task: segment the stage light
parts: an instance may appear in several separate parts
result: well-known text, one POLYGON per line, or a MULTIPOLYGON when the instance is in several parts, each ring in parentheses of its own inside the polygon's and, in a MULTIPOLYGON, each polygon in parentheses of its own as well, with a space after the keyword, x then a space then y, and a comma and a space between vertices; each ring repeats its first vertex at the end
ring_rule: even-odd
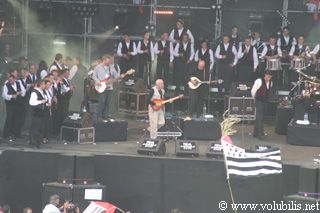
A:
POLYGON ((215 4, 210 7, 215 10, 215 9, 220 10, 222 9, 222 4, 215 4))
POLYGON ((174 13, 174 11, 170 10, 156 10, 155 9, 154 14, 159 15, 173 15, 174 13))
POLYGON ((66 41, 60 38, 56 38, 53 40, 53 44, 57 46, 65 46, 66 45, 66 41))
POLYGON ((77 5, 73 5, 71 8, 74 14, 75 15, 79 15, 87 18, 95 16, 98 11, 98 7, 97 5, 89 4, 81 4, 77 5))
POLYGON ((216 5, 212 5, 212 9, 216 9, 217 6, 216 5))
POLYGON ((117 24, 114 28, 114 30, 119 30, 119 26, 117 24))

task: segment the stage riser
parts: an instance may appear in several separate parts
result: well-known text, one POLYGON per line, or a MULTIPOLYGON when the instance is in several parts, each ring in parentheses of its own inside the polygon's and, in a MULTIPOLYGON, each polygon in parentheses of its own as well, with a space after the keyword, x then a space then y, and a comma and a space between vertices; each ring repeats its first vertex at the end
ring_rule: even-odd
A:
MULTIPOLYGON (((230 198, 228 191, 224 165, 222 161, 210 160, 179 159, 157 158, 147 157, 141 156, 137 157, 121 156, 94 156, 95 174, 95 181, 107 186, 106 200, 114 203, 133 212, 168 212, 175 207, 181 208, 182 212, 186 213, 203 212, 218 212, 218 203, 223 200, 230 203, 230 198)), ((41 212, 42 188, 42 183, 53 182, 57 180, 57 165, 59 153, 41 153, 10 151, 6 151, 4 155, 6 162, 9 162, 8 185, 10 192, 5 194, 0 189, 0 198, 5 196, 5 201, 9 202, 14 208, 15 213, 19 211, 24 207, 29 205, 34 208, 34 212, 41 212)), ((234 193, 236 201, 248 203, 255 202, 262 202, 264 203, 281 200, 283 196, 283 183, 287 181, 283 179, 283 175, 273 175, 258 178, 242 179, 231 179, 231 183, 234 193)))

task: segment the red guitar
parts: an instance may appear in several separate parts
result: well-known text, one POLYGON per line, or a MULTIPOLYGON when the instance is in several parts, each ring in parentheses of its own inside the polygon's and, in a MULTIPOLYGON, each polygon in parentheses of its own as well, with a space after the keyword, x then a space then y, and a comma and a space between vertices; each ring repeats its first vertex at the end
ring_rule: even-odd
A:
POLYGON ((151 106, 154 111, 158 111, 161 110, 166 103, 172 102, 178 99, 180 99, 185 95, 178 95, 180 96, 176 96, 176 97, 165 100, 163 99, 154 99, 152 102, 156 105, 151 105, 151 106))

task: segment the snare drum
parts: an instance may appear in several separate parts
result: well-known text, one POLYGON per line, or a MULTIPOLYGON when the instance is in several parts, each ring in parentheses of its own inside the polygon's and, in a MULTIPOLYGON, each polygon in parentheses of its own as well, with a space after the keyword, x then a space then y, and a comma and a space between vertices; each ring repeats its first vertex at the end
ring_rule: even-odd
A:
POLYGON ((276 71, 281 70, 281 66, 280 59, 272 58, 274 59, 269 59, 267 60, 266 69, 272 71, 276 71))
POLYGON ((304 68, 305 66, 305 59, 303 58, 294 58, 291 60, 291 64, 290 68, 295 70, 299 70, 304 68))

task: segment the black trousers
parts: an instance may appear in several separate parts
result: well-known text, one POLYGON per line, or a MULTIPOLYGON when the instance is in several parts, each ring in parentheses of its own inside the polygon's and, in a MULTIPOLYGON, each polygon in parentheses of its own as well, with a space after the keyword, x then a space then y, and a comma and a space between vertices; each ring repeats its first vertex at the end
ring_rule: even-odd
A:
POLYGON ((243 63, 238 64, 237 71, 237 81, 240 82, 253 82, 253 66, 252 64, 248 64, 243 62, 243 63))
POLYGON ((139 64, 138 68, 139 70, 139 75, 138 77, 143 79, 146 83, 148 88, 150 89, 151 87, 151 81, 152 83, 151 76, 151 67, 152 69, 151 61, 147 59, 146 58, 145 56, 141 55, 139 58, 139 64))
POLYGON ((258 137, 264 136, 264 113, 267 107, 267 102, 256 100, 255 101, 256 113, 256 117, 254 125, 254 129, 253 136, 258 137))
POLYGON ((60 117, 59 116, 58 106, 57 105, 53 105, 51 109, 52 111, 52 133, 55 137, 60 131, 59 122, 60 117))
POLYGON ((218 75, 219 79, 222 79, 224 81, 222 85, 222 88, 224 88, 226 93, 228 93, 230 89, 231 85, 234 80, 234 68, 232 67, 230 67, 230 65, 232 62, 230 63, 223 60, 220 60, 219 62, 218 75))
POLYGON ((53 125, 52 122, 52 115, 50 111, 50 108, 46 108, 45 111, 44 115, 43 132, 43 138, 47 138, 48 139, 51 135, 52 131, 51 133, 52 125, 53 125))
POLYGON ((168 65, 170 65, 170 61, 168 60, 158 60, 157 63, 156 73, 157 79, 163 79, 165 84, 165 85, 169 85, 170 84, 169 79, 170 66, 168 65))
POLYGON ((189 65, 186 61, 181 58, 176 58, 176 65, 177 69, 174 70, 173 80, 176 87, 176 90, 180 90, 180 86, 183 86, 184 88, 185 94, 187 91, 187 83, 189 79, 188 77, 189 77, 190 70, 192 65, 190 61, 189 65))
POLYGON ((124 73, 130 69, 135 69, 136 65, 135 67, 134 58, 132 57, 128 58, 130 59, 126 59, 122 57, 121 57, 119 65, 120 65, 121 73, 122 74, 124 73))
POLYGON ((31 126, 30 129, 29 137, 30 141, 30 145, 36 146, 40 146, 40 144, 43 138, 43 133, 44 117, 38 117, 33 115, 32 120, 31 126))
POLYGON ((58 113, 57 111, 59 119, 58 120, 58 132, 60 132, 60 127, 61 129, 62 124, 68 115, 69 111, 69 107, 70 99, 66 98, 60 98, 62 99, 58 100, 58 113))
POLYGON ((21 128, 19 117, 19 108, 18 104, 6 104, 6 118, 3 131, 3 137, 6 138, 13 136, 19 137, 20 131, 20 126, 21 128))
POLYGON ((204 103, 204 97, 206 93, 207 85, 201 85, 199 88, 195 89, 189 89, 189 94, 190 98, 189 105, 189 115, 192 116, 200 117, 203 109, 204 103))

